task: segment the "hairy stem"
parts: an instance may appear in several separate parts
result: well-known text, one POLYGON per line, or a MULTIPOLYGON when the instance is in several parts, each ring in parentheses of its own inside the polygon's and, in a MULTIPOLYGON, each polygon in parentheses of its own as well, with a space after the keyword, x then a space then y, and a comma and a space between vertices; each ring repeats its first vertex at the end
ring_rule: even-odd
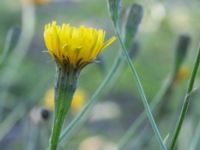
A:
POLYGON ((69 109, 72 99, 74 92, 76 88, 77 81, 78 75, 75 73, 74 72, 70 73, 66 73, 64 70, 60 69, 58 71, 58 77, 55 89, 55 110, 53 127, 51 136, 50 141, 50 150, 56 150, 57 148, 58 143, 60 135, 64 121, 66 115, 69 109))

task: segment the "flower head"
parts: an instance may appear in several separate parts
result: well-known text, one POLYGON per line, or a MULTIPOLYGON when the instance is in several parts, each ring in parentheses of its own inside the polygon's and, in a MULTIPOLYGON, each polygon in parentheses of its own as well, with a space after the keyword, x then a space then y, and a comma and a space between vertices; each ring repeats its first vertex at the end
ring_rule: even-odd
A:
POLYGON ((44 38, 47 49, 50 54, 55 60, 57 64, 63 66, 67 66, 65 65, 78 69, 76 68, 81 68, 83 67, 94 60, 99 53, 106 47, 112 43, 116 38, 117 37, 113 37, 106 41, 104 41, 105 37, 105 31, 101 29, 87 28, 83 25, 77 28, 78 27, 72 27, 71 25, 67 24, 62 24, 62 26, 57 25, 56 22, 53 22, 50 24, 45 25, 44 34, 44 38))

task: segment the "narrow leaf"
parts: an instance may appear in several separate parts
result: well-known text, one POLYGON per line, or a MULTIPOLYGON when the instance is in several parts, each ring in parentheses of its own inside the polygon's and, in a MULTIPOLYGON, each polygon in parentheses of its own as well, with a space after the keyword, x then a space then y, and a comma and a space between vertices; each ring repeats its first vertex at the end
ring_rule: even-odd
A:
POLYGON ((10 29, 7 34, 5 43, 3 51, 0 57, 0 64, 4 63, 4 62, 13 48, 17 42, 20 34, 20 28, 16 27, 14 27, 10 29))
POLYGON ((115 26, 117 25, 119 19, 121 8, 121 0, 108 0, 108 5, 111 16, 112 19, 115 26))
POLYGON ((176 73, 179 69, 183 62, 187 54, 188 49, 190 44, 191 39, 189 35, 185 34, 181 34, 183 35, 180 35, 177 43, 177 47, 175 53, 175 67, 174 74, 176 74, 176 73))
POLYGON ((130 9, 128 14, 127 21, 125 27, 125 46, 129 49, 131 46, 132 48, 133 41, 138 30, 140 24, 143 17, 143 7, 141 5, 137 4, 133 4, 130 9))

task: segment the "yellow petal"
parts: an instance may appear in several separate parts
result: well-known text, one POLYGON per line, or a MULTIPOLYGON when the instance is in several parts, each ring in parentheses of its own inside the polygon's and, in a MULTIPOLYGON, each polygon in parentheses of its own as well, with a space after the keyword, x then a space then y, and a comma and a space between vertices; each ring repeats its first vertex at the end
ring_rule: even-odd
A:
POLYGON ((50 24, 45 25, 44 34, 44 38, 45 44, 50 54, 51 55, 59 59, 60 63, 62 63, 65 58, 69 64, 75 66, 80 64, 78 62, 84 63, 85 62, 87 63, 91 61, 96 58, 96 57, 101 51, 104 48, 111 44, 116 38, 117 37, 113 37, 105 42, 104 43, 105 35, 105 31, 101 29, 89 28, 86 27, 82 25, 79 27, 73 27, 68 24, 62 24, 62 26, 56 25, 58 24, 54 21, 50 24))
POLYGON ((106 48, 108 46, 112 43, 117 39, 115 36, 111 37, 110 39, 103 43, 102 49, 106 48))

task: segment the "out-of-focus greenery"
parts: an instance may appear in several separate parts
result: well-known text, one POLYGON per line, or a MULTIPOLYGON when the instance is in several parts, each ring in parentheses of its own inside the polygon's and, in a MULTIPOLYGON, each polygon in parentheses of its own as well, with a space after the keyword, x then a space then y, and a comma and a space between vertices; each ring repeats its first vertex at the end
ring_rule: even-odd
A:
MULTIPOLYGON (((106 0, 53 0, 46 3, 34 5, 35 21, 34 34, 26 54, 16 72, 11 81, 0 78, 0 110, 1 114, 0 121, 0 133, 10 126, 10 130, 1 139, 0 146, 2 150, 20 149, 43 149, 47 147, 50 130, 50 126, 51 120, 34 123, 29 113, 35 108, 45 107, 43 104, 43 98, 47 90, 54 86, 55 65, 49 55, 46 51, 43 39, 43 29, 45 24, 55 20, 60 24, 64 22, 77 26, 82 24, 105 29, 108 37, 112 36, 114 33, 108 13, 106 0), (1 126, 13 111, 19 106, 18 114, 22 108, 26 113, 15 122, 6 121, 7 125, 1 126)), ((199 9, 200 3, 198 0, 165 0, 167 1, 155 0, 150 1, 146 0, 123 0, 123 8, 128 7, 133 3, 138 3, 142 5, 144 9, 144 16, 137 36, 137 40, 139 44, 139 52, 133 61, 138 72, 149 101, 156 95, 165 79, 169 76, 173 66, 175 54, 175 50, 179 35, 186 32, 191 38, 191 42, 186 59, 183 64, 188 70, 188 75, 184 78, 174 83, 174 87, 170 99, 170 104, 171 110, 166 117, 161 119, 158 123, 163 137, 173 130, 180 110, 194 62, 199 44, 200 38, 199 31, 200 24, 199 19, 200 13, 199 9)), ((131 73, 125 62, 124 68, 111 88, 105 89, 101 97, 99 97, 100 101, 94 108, 91 113, 88 120, 63 147, 64 149, 68 148, 74 150, 78 149, 83 150, 86 144, 91 145, 96 142, 101 145, 115 147, 120 138, 137 117, 143 110, 142 104, 140 103, 137 89, 134 82, 131 77, 131 73), (107 111, 105 116, 100 114, 107 111)), ((103 51, 102 55, 106 69, 102 70, 97 62, 85 68, 81 74, 79 85, 87 94, 89 98, 101 82, 105 75, 109 70, 120 49, 119 42, 114 44, 103 51)), ((1 0, 0 5, 0 53, 3 54, 7 34, 10 29, 14 27, 21 28, 22 10, 22 3, 26 0, 1 0)), ((197 88, 192 100, 189 110, 188 117, 185 122, 184 127, 185 132, 181 132, 178 144, 181 150, 188 149, 192 136, 199 120, 199 85, 198 79, 195 86, 197 88)), ((147 120, 141 126, 141 131, 138 131, 138 135, 142 134, 149 134, 145 138, 141 137, 137 142, 135 135, 127 147, 127 150, 138 149, 158 149, 157 142, 152 138, 154 134, 148 124, 147 120), (142 132, 145 127, 144 133, 142 132)), ((14 68, 6 68, 10 59, 19 59, 8 56, 0 69, 0 74, 4 74, 6 70, 11 70, 14 68)), ((12 54, 18 39, 11 44, 10 54, 12 54)), ((155 118, 159 118, 159 114, 155 113, 155 118)), ((68 120, 69 121, 75 116, 71 115, 68 120)), ((37 118, 37 111, 34 113, 37 118)), ((32 18, 26 18, 27 21, 32 18)))

